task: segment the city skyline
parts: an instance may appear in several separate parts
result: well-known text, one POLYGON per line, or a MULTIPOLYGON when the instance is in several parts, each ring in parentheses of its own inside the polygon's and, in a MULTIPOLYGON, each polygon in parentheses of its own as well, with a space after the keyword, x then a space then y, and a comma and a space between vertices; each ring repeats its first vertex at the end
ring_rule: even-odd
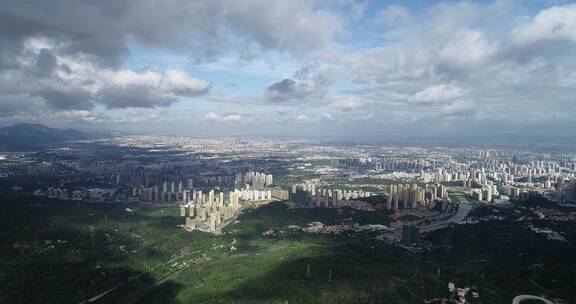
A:
POLYGON ((86 1, 56 1, 49 4, 35 1, 2 1, 0 30, 0 126, 28 122, 90 130, 128 131, 138 133, 202 136, 271 136, 338 139, 459 138, 476 137, 480 139, 539 138, 561 143, 573 139, 574 118, 573 87, 575 83, 576 5, 566 1, 315 1, 171 1, 160 6, 154 1, 124 1, 97 3, 86 1))
POLYGON ((0 304, 36 303, 209 304, 319 303, 462 304, 543 302, 557 304, 576 303, 576 65, 576 0, 74 0, 0 0, 0 304))

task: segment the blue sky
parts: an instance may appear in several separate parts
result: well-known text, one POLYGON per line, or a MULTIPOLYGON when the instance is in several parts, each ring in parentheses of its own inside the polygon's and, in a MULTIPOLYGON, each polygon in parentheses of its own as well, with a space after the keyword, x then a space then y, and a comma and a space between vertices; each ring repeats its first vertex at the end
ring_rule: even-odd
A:
POLYGON ((576 5, 567 1, 404 1, 304 0, 281 1, 183 0, 123 0, 99 3, 78 0, 72 5, 63 0, 47 4, 40 1, 7 1, 0 9, 2 27, 20 31, 0 31, 0 125, 24 121, 89 129, 104 129, 186 135, 349 136, 433 136, 441 134, 464 136, 496 135, 511 132, 521 135, 571 129, 574 125, 576 65, 576 5))

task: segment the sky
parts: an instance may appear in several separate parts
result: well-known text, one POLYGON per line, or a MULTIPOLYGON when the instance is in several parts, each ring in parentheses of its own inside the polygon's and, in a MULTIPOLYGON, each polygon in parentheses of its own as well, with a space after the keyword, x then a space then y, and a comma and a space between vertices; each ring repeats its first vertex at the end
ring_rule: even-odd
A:
POLYGON ((283 0, 122 0, 108 1, 86 0, 0 0, 0 126, 26 122, 81 129, 198 136, 278 136, 332 138, 478 138, 505 137, 574 139, 576 123, 576 4, 569 1, 522 0, 470 1, 283 0))

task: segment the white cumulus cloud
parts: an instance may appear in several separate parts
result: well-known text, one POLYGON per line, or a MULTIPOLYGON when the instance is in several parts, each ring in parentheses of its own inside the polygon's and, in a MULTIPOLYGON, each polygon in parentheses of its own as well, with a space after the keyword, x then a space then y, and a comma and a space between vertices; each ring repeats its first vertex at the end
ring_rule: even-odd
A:
POLYGON ((415 93, 407 99, 412 103, 423 104, 446 103, 450 102, 457 99, 461 98, 467 95, 467 91, 460 87, 455 85, 449 84, 441 84, 437 85, 430 86, 422 90, 415 93))
POLYGON ((512 33, 512 37, 515 42, 519 44, 529 44, 541 41, 568 40, 576 43, 576 4, 570 4, 572 5, 556 6, 543 10, 527 22, 515 28, 512 33))

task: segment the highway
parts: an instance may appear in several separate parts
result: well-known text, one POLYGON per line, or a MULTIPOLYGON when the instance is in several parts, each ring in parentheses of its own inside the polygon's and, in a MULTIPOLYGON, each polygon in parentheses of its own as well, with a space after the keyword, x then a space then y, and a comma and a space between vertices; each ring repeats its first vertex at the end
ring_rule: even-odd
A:
POLYGON ((443 228, 448 226, 449 224, 461 222, 469 213, 473 209, 472 205, 461 203, 459 203, 457 213, 452 216, 446 219, 435 221, 427 225, 420 226, 420 232, 427 232, 443 228))
POLYGON ((532 300, 538 300, 542 301, 542 303, 550 304, 554 304, 553 302, 544 298, 536 296, 530 295, 517 295, 513 300, 512 304, 520 304, 523 302, 521 301, 532 300))

